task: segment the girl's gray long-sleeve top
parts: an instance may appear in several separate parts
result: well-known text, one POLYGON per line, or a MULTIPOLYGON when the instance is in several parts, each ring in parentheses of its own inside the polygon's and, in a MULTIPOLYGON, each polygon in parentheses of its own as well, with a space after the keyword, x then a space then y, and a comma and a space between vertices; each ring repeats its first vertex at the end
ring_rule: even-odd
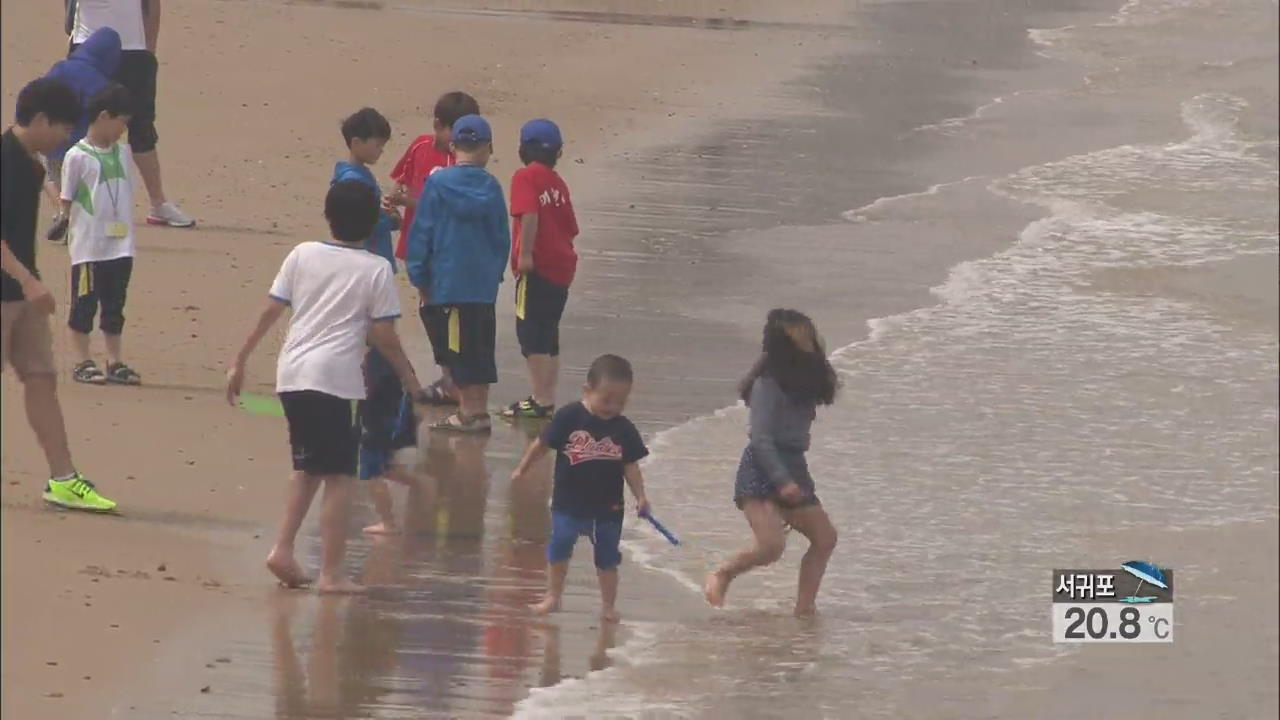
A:
POLYGON ((789 467, 795 467, 795 463, 788 463, 788 459, 801 458, 810 447, 810 429, 816 417, 816 403, 791 399, 782 389, 775 379, 761 375, 754 381, 751 389, 749 407, 749 440, 753 456, 764 470, 770 482, 778 488, 795 479, 789 467))

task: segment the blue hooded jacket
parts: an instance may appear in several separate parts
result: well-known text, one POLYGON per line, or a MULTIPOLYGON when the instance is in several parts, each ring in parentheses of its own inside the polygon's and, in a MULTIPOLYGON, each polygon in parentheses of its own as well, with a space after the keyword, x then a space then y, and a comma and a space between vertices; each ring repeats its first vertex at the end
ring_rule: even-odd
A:
POLYGON ((122 50, 120 37, 114 29, 104 27, 92 33, 70 57, 53 65, 45 77, 60 80, 72 88, 80 99, 81 115, 67 143, 50 154, 51 159, 60 160, 71 147, 85 137, 92 118, 88 118, 87 107, 90 99, 109 84, 120 63, 122 50))
MULTIPOLYGON (((378 219, 366 248, 368 251, 387 259, 391 265, 393 274, 397 271, 392 236, 395 222, 390 215, 380 209, 378 219)), ((380 188, 373 173, 368 167, 345 161, 338 161, 335 166, 331 186, 336 183, 351 180, 362 182, 373 187, 381 203, 382 196, 380 188)))
POLYGON ((510 251, 510 232, 507 206, 500 184, 493 176, 481 167, 461 164, 439 170, 429 176, 418 204, 407 242, 407 265, 409 277, 414 286, 426 290, 431 304, 495 303, 510 251))

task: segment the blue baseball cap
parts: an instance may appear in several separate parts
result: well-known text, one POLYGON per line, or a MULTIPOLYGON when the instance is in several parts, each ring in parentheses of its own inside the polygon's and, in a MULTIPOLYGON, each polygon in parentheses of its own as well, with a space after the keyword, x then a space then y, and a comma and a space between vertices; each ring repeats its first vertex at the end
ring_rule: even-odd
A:
POLYGON ((520 144, 538 144, 545 148, 562 148, 563 142, 560 130, 555 123, 547 119, 536 119, 528 122, 522 127, 520 135, 520 144))
POLYGON ((473 143, 483 143, 492 142, 493 137, 490 126, 484 118, 476 114, 470 114, 459 118, 453 125, 451 138, 454 142, 473 143))

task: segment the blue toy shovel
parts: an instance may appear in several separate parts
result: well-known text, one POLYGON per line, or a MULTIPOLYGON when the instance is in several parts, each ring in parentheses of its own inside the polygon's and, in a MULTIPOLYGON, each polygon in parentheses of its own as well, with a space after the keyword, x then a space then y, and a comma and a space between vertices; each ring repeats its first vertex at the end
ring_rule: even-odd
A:
POLYGON ((643 512, 639 516, 646 520, 673 545, 680 545, 679 539, 661 523, 648 512, 643 512))

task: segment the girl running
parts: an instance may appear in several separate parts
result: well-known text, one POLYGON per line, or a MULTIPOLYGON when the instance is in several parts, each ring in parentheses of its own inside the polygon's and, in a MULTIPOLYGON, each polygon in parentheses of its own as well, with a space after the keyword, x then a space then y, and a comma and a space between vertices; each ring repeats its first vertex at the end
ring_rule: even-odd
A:
POLYGON ((763 353, 741 385, 741 396, 750 408, 749 444, 744 450, 736 476, 733 501, 742 511, 754 534, 754 545, 736 554, 707 578, 704 590, 707 601, 714 607, 722 607, 730 582, 744 572, 776 562, 784 552, 788 526, 802 533, 811 543, 801 562, 795 614, 802 617, 816 613, 816 596, 838 536, 819 500, 804 457, 810 443, 810 431, 818 405, 831 405, 839 383, 811 319, 795 310, 775 309, 769 313, 763 335, 763 353))

